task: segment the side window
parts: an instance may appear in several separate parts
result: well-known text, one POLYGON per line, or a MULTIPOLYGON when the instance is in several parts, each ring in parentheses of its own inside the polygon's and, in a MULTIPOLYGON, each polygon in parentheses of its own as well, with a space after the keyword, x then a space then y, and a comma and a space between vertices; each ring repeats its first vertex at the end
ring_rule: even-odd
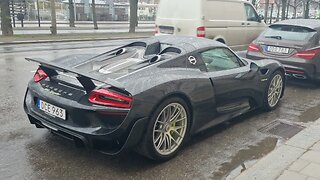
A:
POLYGON ((225 48, 216 48, 201 53, 201 56, 209 72, 219 71, 237 68, 241 66, 238 59, 229 49, 225 48))
POLYGON ((256 12, 252 6, 248 4, 245 4, 245 8, 247 19, 247 21, 258 21, 259 19, 259 18, 256 12))

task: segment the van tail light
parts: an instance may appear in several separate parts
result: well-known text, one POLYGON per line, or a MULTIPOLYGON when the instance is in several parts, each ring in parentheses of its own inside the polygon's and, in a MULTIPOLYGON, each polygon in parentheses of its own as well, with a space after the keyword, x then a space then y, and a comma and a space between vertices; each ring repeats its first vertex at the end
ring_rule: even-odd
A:
POLYGON ((247 49, 247 51, 256 52, 260 52, 260 48, 257 46, 259 45, 257 45, 252 42, 252 44, 251 42, 247 49))
POLYGON ((320 48, 318 48, 316 49, 307 50, 305 51, 296 53, 294 56, 295 57, 304 59, 309 60, 311 60, 317 56, 319 56, 320 54, 320 48))
POLYGON ((159 26, 157 25, 155 25, 155 34, 159 34, 160 32, 159 26))
POLYGON ((36 83, 48 77, 48 75, 40 68, 39 67, 34 75, 34 82, 36 82, 36 83))
POLYGON ((132 97, 118 93, 117 92, 105 89, 96 89, 98 90, 93 90, 90 95, 88 101, 94 104, 106 106, 121 108, 131 108, 132 102, 132 97))
POLYGON ((205 27, 203 26, 199 27, 197 29, 197 37, 205 37, 205 27))

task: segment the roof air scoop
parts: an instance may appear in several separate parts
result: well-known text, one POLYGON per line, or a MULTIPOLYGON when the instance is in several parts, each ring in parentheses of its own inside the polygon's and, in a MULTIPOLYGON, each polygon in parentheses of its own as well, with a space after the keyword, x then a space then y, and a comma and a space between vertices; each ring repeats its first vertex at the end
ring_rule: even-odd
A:
POLYGON ((157 56, 153 56, 149 61, 149 65, 150 64, 157 62, 161 60, 161 55, 155 55, 157 56))
POLYGON ((122 54, 126 53, 127 50, 124 48, 122 48, 118 50, 113 54, 117 56, 119 55, 123 55, 122 54))

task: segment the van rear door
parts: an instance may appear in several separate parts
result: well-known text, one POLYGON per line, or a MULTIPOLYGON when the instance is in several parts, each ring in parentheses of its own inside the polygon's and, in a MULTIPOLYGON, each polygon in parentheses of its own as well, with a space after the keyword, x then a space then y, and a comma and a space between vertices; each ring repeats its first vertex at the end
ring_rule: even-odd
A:
POLYGON ((202 13, 202 0, 161 0, 158 6, 158 9, 156 21, 157 30, 156 35, 172 34, 179 35, 184 35, 197 36, 197 27, 203 26, 202 13))

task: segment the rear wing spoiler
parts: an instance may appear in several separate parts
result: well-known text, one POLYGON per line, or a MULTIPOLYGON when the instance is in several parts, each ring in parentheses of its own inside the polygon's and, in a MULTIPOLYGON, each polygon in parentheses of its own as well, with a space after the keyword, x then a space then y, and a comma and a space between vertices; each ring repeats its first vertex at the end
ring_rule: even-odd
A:
POLYGON ((94 81, 98 82, 115 87, 121 89, 125 89, 123 85, 117 81, 116 80, 104 77, 103 75, 97 72, 90 72, 90 73, 82 71, 78 69, 72 68, 66 68, 59 64, 52 61, 48 61, 41 58, 32 58, 34 59, 28 58, 24 58, 28 61, 34 62, 38 63, 41 68, 47 73, 49 77, 51 77, 55 75, 58 75, 57 71, 64 72, 68 72, 76 75, 76 77, 86 91, 88 93, 95 89, 96 87, 94 81))

